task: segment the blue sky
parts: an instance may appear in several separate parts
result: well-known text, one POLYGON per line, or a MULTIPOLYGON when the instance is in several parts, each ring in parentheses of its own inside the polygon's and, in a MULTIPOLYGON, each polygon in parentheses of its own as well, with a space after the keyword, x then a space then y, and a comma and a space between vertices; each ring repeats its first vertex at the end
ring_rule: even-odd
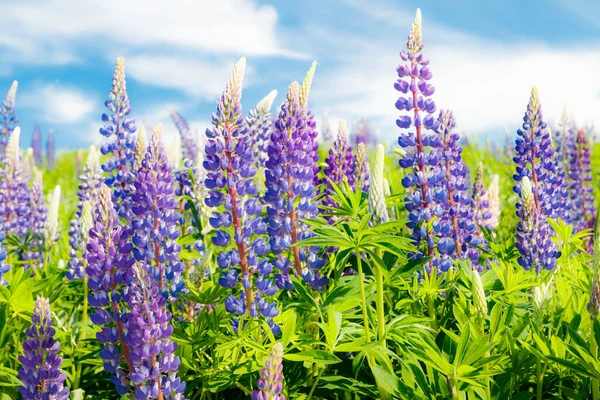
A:
POLYGON ((387 1, 347 0, 267 1, 233 0, 208 1, 186 0, 155 1, 135 0, 24 0, 0 2, 0 90, 7 90, 14 79, 20 81, 16 102, 22 130, 22 147, 28 147, 35 124, 40 122, 44 136, 53 127, 59 148, 85 147, 102 139, 98 131, 104 101, 109 91, 116 57, 124 56, 133 116, 139 121, 151 125, 163 121, 168 136, 176 133, 166 109, 175 107, 201 133, 206 127, 223 85, 238 57, 247 56, 248 67, 242 106, 247 111, 274 88, 280 92, 274 106, 278 106, 290 81, 301 80, 313 59, 318 65, 309 103, 319 120, 326 111, 333 126, 342 117, 351 123, 366 115, 383 140, 394 141, 397 135, 395 103, 395 68, 417 6, 422 9, 425 52, 430 58, 437 106, 454 110, 459 130, 472 136, 502 138, 506 129, 513 131, 519 126, 533 83, 538 85, 544 112, 549 122, 558 120, 564 103, 579 124, 600 124, 600 33, 599 6, 592 1, 570 2, 566 0, 530 1, 387 1))

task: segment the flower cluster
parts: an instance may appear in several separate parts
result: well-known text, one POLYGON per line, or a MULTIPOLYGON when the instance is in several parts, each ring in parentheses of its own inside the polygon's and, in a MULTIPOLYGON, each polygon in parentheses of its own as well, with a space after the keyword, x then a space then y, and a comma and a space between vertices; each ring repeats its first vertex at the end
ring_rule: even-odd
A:
POLYGON ((102 115, 102 120, 107 124, 100 129, 101 135, 114 140, 105 142, 101 148, 102 155, 113 154, 112 158, 108 159, 102 166, 103 171, 110 175, 104 180, 108 186, 113 188, 115 202, 119 216, 126 218, 129 212, 123 205, 123 200, 130 189, 130 174, 135 144, 135 134, 136 129, 135 122, 132 118, 128 118, 130 111, 130 103, 127 93, 123 59, 118 57, 112 84, 112 88, 105 105, 111 113, 102 115))
POLYGON ((482 226, 490 228, 490 219, 492 218, 492 214, 490 211, 490 202, 487 197, 487 193, 483 181, 483 165, 480 161, 473 187, 474 216, 477 227, 482 226))
POLYGON ((330 207, 336 207, 336 202, 329 197, 332 192, 332 182, 339 186, 346 180, 352 189, 355 187, 355 180, 354 171, 355 167, 364 168, 364 160, 362 165, 356 162, 355 158, 352 152, 352 148, 349 143, 347 137, 347 126, 345 120, 341 120, 339 125, 337 137, 332 146, 329 150, 329 154, 325 161, 326 165, 324 169, 324 175, 323 180, 324 188, 323 205, 330 207))
POLYGON ((55 145, 54 134, 52 129, 49 129, 48 133, 46 149, 46 169, 51 171, 54 167, 55 163, 55 145))
POLYGON ((13 81, 13 82, 2 105, 0 108, 0 162, 4 159, 7 147, 10 137, 18 122, 15 112, 15 98, 18 85, 18 81, 13 81))
POLYGON ((322 289, 327 279, 318 273, 324 261, 316 255, 318 249, 293 246, 299 241, 309 237, 310 233, 307 226, 302 220, 316 217, 318 211, 315 200, 314 175, 313 139, 309 127, 303 117, 304 113, 300 101, 300 86, 294 81, 289 87, 287 95, 276 120, 274 129, 269 142, 265 178, 266 192, 264 198, 267 203, 268 220, 271 249, 278 257, 276 264, 280 272, 276 278, 278 286, 291 288, 288 269, 293 264, 296 274, 302 277, 316 289, 322 289))
POLYGON ((7 286, 9 282, 5 279, 4 275, 10 271, 10 264, 6 263, 7 253, 5 247, 1 245, 5 238, 5 234, 0 230, 0 286, 7 286))
POLYGON ((283 367, 282 363, 283 351, 283 345, 279 342, 275 344, 269 357, 265 363, 265 368, 262 369, 260 373, 261 378, 258 381, 258 390, 253 391, 251 398, 254 400, 285 400, 285 396, 281 393, 283 389, 283 367))
POLYGON ((384 175, 385 169, 385 151, 383 145, 379 144, 376 148, 375 158, 374 159, 368 198, 369 209, 373 214, 374 221, 376 225, 384 223, 389 221, 389 215, 386 203, 387 192, 389 191, 389 185, 384 175))
POLYGON ((355 146, 357 146, 361 143, 366 145, 373 144, 376 138, 372 131, 372 130, 368 123, 367 119, 363 117, 359 121, 357 125, 356 132, 352 136, 352 141, 355 146))
POLYGON ((33 169, 33 180, 30 192, 30 202, 29 209, 30 211, 28 225, 31 229, 29 237, 30 238, 29 249, 23 258, 34 262, 33 266, 38 266, 42 260, 44 235, 47 217, 48 217, 48 210, 43 192, 42 174, 40 170, 33 169))
POLYGON ((370 170, 367 155, 366 147, 364 143, 359 143, 356 152, 355 160, 355 164, 353 167, 353 179, 355 186, 361 188, 361 191, 368 192, 370 184, 370 170))
MULTIPOLYGON (((397 142, 403 150, 399 163, 402 168, 406 169, 402 183, 407 192, 405 199, 406 208, 409 213, 408 227, 412 232, 413 243, 420 250, 411 256, 416 259, 425 256, 435 256, 435 237, 450 231, 442 218, 446 211, 440 202, 447 198, 443 183, 445 178, 444 169, 440 166, 442 142, 438 133, 439 121, 433 115, 437 108, 431 97, 435 90, 428 82, 433 76, 428 67, 429 61, 422 53, 423 46, 421 34, 421 13, 418 9, 407 42, 408 52, 402 51, 400 55, 403 62, 397 68, 398 79, 393 87, 402 94, 396 102, 396 108, 404 113, 395 121, 402 130, 397 142), (414 127, 414 131, 408 130, 414 127)), ((441 264, 439 258, 433 258, 428 265, 429 270, 434 267, 445 271, 451 266, 451 261, 447 256, 441 264)))
POLYGON ((183 156, 184 160, 188 160, 194 163, 199 153, 199 148, 198 144, 194 138, 193 134, 187 121, 178 113, 174 110, 171 110, 170 112, 172 120, 179 132, 183 150, 183 156))
MULTIPOLYGON (((263 237, 267 230, 266 225, 260 215, 264 209, 257 196, 258 190, 253 178, 257 172, 251 139, 246 128, 241 106, 242 85, 245 69, 245 58, 242 58, 236 65, 230 77, 212 118, 213 127, 206 130, 208 140, 205 149, 206 157, 202 165, 206 170, 205 185, 210 191, 204 203, 214 210, 209 222, 215 230, 212 239, 213 244, 224 248, 217 257, 217 262, 223 273, 219 281, 222 286, 231 289, 236 289, 241 280, 242 289, 237 297, 231 293, 225 302, 226 310, 238 316, 248 314, 253 317, 262 314, 275 332, 279 332, 279 328, 272 320, 280 311, 267 299, 278 290, 270 278, 273 268, 269 260, 262 257, 270 251, 269 245, 263 237), (253 283, 252 275, 256 276, 253 283)), ((239 321, 235 318, 231 321, 234 329, 238 326, 239 321)))
POLYGON ((59 239, 58 226, 59 209, 61 196, 61 189, 58 184, 53 190, 52 195, 48 209, 47 217, 44 226, 43 236, 44 238, 44 246, 46 249, 59 239))
POLYGON ((33 151, 33 156, 35 163, 38 168, 42 168, 44 163, 42 151, 41 136, 41 130, 39 125, 36 125, 33 134, 31 147, 33 151))
POLYGON ((595 206, 594 189, 591 184, 592 180, 592 173, 590 163, 590 146, 586 137, 584 130, 580 129, 577 133, 577 138, 567 153, 568 171, 569 197, 571 201, 571 221, 576 232, 586 229, 593 229, 596 211, 595 206))
POLYGON ((48 299, 38 296, 32 318, 32 325, 26 331, 27 338, 23 343, 24 356, 18 356, 22 366, 17 374, 22 383, 18 389, 24 400, 36 400, 40 399, 57 400, 68 400, 70 393, 68 387, 63 386, 67 375, 60 370, 62 360, 58 354, 60 350, 60 343, 55 340, 55 332, 48 299))
POLYGON ((496 229, 499 224, 499 220, 501 212, 499 194, 499 175, 496 174, 492 176, 492 180, 485 193, 482 199, 488 202, 488 206, 489 218, 485 222, 485 226, 492 230, 496 229))
POLYGON ((307 73, 299 90, 299 101, 301 112, 301 117, 305 124, 307 137, 306 143, 308 152, 308 157, 313 160, 313 170, 314 168, 313 182, 316 187, 320 182, 319 179, 320 166, 318 164, 319 157, 318 150, 319 144, 317 139, 318 135, 316 127, 316 123, 314 119, 314 115, 310 109, 308 104, 308 100, 312 83, 316 69, 317 61, 313 61, 307 73))
POLYGON ((84 279, 85 271, 81 254, 85 247, 85 242, 88 235, 90 226, 84 226, 83 207, 87 201, 92 209, 96 204, 102 182, 102 178, 100 162, 100 154, 93 144, 89 149, 86 164, 80 177, 80 181, 77 194, 79 200, 75 214, 70 224, 69 234, 70 254, 70 258, 66 275, 68 279, 84 279))
POLYGON ((517 240, 516 245, 521 255, 518 260, 519 264, 526 269, 535 268, 538 273, 543 268, 552 270, 556 263, 556 258, 560 255, 555 244, 551 241, 552 231, 545 218, 557 218, 568 205, 568 199, 564 197, 565 192, 556 169, 554 148, 546 124, 543 119, 537 90, 534 86, 524 119, 523 128, 517 131, 515 164, 517 165, 514 177, 516 184, 514 190, 520 197, 517 207, 517 215, 520 219, 517 231, 517 240))
POLYGON ((329 123, 328 113, 326 110, 325 112, 322 119, 321 126, 322 126, 321 131, 323 141, 327 143, 334 139, 333 138, 334 133, 330 122, 329 123))
POLYGON ((268 155, 268 145, 273 127, 270 110, 273 102, 277 95, 277 91, 273 90, 258 103, 255 108, 250 111, 249 115, 246 119, 247 128, 253 143, 253 150, 258 160, 257 167, 264 168, 268 155))

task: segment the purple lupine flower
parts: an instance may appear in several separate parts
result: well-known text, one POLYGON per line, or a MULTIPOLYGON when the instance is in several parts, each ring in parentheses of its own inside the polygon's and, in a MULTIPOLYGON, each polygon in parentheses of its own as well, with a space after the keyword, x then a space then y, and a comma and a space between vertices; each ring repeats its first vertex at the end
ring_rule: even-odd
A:
POLYGON ((128 327, 129 333, 129 348, 132 371, 129 377, 135 386, 134 393, 137 400, 156 399, 184 400, 183 394, 186 385, 177 375, 180 363, 180 359, 174 355, 177 344, 170 339, 173 329, 171 323, 171 314, 167 309, 167 300, 163 294, 164 290, 160 286, 161 281, 156 279, 154 268, 149 263, 149 259, 142 263, 136 263, 133 267, 134 279, 128 289, 128 303, 130 307, 130 314, 128 327))
POLYGON ((277 91, 273 90, 258 103, 255 108, 250 111, 249 115, 246 119, 247 128, 253 144, 253 150, 258 159, 257 166, 259 169, 264 169, 266 161, 268 157, 268 145, 273 128, 273 123, 270 110, 273 102, 277 95, 277 91))
POLYGON ((499 223, 500 214, 501 214, 499 194, 499 174, 492 175, 492 181, 488 187, 486 192, 483 198, 487 201, 489 205, 488 210, 490 214, 490 218, 485 221, 486 226, 494 231, 498 227, 499 223))
POLYGON ((178 113, 174 110, 170 110, 171 117, 180 135, 183 152, 183 156, 184 160, 195 161, 199 152, 199 147, 197 141, 196 141, 187 121, 178 113))
POLYGON ((453 263, 448 256, 454 246, 444 241, 441 251, 441 257, 435 257, 435 237, 451 231, 447 218, 443 218, 447 212, 442 203, 448 198, 444 188, 444 170, 440 164, 442 142, 437 130, 440 123, 433 115, 437 108, 431 97, 435 90, 428 82, 432 76, 428 66, 429 61, 422 53, 423 46, 421 34, 421 11, 417 9, 415 20, 407 40, 407 52, 403 50, 400 54, 403 63, 397 67, 398 80, 394 85, 395 89, 408 97, 400 96, 396 102, 396 108, 404 114, 397 119, 396 123, 402 130, 397 142, 403 150, 399 163, 402 168, 406 169, 402 183, 406 190, 406 208, 409 213, 408 227, 412 232, 413 243, 420 251, 410 255, 412 259, 427 256, 433 257, 428 264, 428 269, 448 270, 453 263), (413 126, 416 131, 409 131, 413 126))
POLYGON ((60 343, 55 340, 55 330, 52 326, 53 322, 50 310, 50 304, 48 299, 38 296, 32 318, 32 325, 26 331, 27 338, 23 343, 24 356, 19 356, 19 360, 22 365, 17 375, 22 382, 18 389, 24 400, 36 400, 40 399, 57 400, 68 400, 70 392, 64 385, 66 374, 61 371, 62 359, 58 354, 60 350, 60 343))
POLYGON ((54 134, 52 129, 48 129, 48 133, 46 149, 46 169, 51 171, 54 167, 55 163, 55 147, 54 134))
POLYGON ((469 191, 469 184, 467 180, 468 169, 462 158, 462 149, 459 144, 460 136, 454 129, 455 125, 453 114, 448 110, 441 110, 438 118, 439 126, 438 131, 442 141, 441 164, 445 174, 444 186, 446 197, 440 201, 446 211, 439 224, 451 226, 451 231, 441 229, 437 235, 439 239, 437 246, 442 264, 446 264, 449 257, 457 257, 461 259, 470 259, 473 269, 479 269, 479 253, 476 247, 483 243, 483 238, 477 230, 473 199, 469 191))
POLYGON ((559 129, 554 132, 553 139, 555 147, 555 158, 561 169, 567 170, 568 166, 569 153, 575 148, 575 142, 577 135, 574 123, 567 117, 567 109, 565 105, 559 124, 559 129))
POLYGON ((334 133, 329 120, 327 111, 325 111, 325 112, 322 119, 321 126, 321 132, 323 140, 323 141, 327 143, 333 140, 333 137, 334 133))
MULTIPOLYGON (((235 290, 241 282, 242 289, 237 297, 231 294, 225 302, 226 309, 231 313, 241 316, 247 313, 253 317, 263 315, 276 334, 281 330, 271 319, 280 312, 267 298, 273 295, 277 289, 270 278, 273 268, 269 260, 262 258, 270 249, 266 240, 262 237, 266 232, 266 225, 260 215, 263 211, 263 207, 257 196, 257 187, 254 181, 256 170, 251 138, 246 128, 240 101, 245 67, 245 58, 241 58, 237 63, 230 77, 212 118, 213 127, 206 130, 208 141, 205 148, 206 158, 203 165, 207 172, 204 185, 211 191, 204 204, 214 209, 210 223, 215 230, 212 240, 213 244, 224 248, 217 258, 217 263, 222 269, 222 277, 218 279, 221 286, 235 290), (257 276, 253 283, 252 275, 257 276)), ((233 319, 232 324, 237 327, 238 321, 233 319)))
POLYGON ((4 275, 9 272, 10 268, 10 264, 6 263, 7 253, 5 248, 2 244, 5 238, 4 232, 0 231, 0 286, 7 286, 9 282, 5 279, 4 275))
POLYGON ((346 179, 352 189, 355 186, 353 171, 355 166, 355 158, 352 153, 352 149, 347 138, 347 126, 345 120, 341 120, 339 125, 337 137, 333 144, 329 150, 329 154, 325 161, 326 165, 324 169, 324 176, 322 181, 323 185, 323 205, 330 207, 338 206, 330 196, 333 190, 332 182, 340 186, 346 179))
POLYGON ((534 268, 538 273, 543 269, 552 270, 560 253, 555 245, 551 240, 552 230, 546 219, 560 217, 560 207, 564 207, 568 200, 554 194, 559 192, 556 187, 557 181, 556 165, 554 161, 554 147, 550 138, 550 134, 543 119, 536 86, 533 87, 531 97, 524 118, 523 129, 517 130, 516 153, 514 160, 517 165, 514 177, 516 183, 514 190, 520 197, 517 207, 517 215, 520 219, 517 229, 517 237, 516 246, 521 255, 518 260, 519 264, 526 269, 534 268))
POLYGON ((490 211, 490 203, 486 196, 487 193, 483 181, 483 163, 480 162, 473 186, 473 192, 474 212, 475 222, 478 227, 481 226, 491 228, 489 220, 491 219, 492 215, 490 211))
POLYGON ((11 136, 5 150, 5 156, 3 168, 0 171, 1 176, 0 183, 0 216, 1 230, 8 234, 13 235, 19 238, 24 238, 29 232, 30 227, 28 223, 30 212, 30 190, 25 179, 23 179, 20 161, 19 160, 19 150, 20 128, 16 127, 11 136))
POLYGON ((359 143, 357 149, 352 173, 355 186, 360 187, 363 192, 368 192, 370 184, 370 172, 368 160, 366 152, 366 148, 364 143, 359 143))
POLYGON ((357 146, 361 143, 368 145, 375 143, 375 138, 371 128, 370 127, 366 118, 362 117, 359 121, 356 128, 356 132, 352 136, 352 145, 357 146))
POLYGON ((265 368, 262 369, 260 373, 260 378, 257 385, 259 389, 254 391, 251 396, 252 400, 285 400, 285 396, 281 393, 283 389, 283 367, 282 363, 283 353, 283 345, 279 342, 275 344, 269 357, 265 362, 265 368))
POLYGON ((30 211, 28 225, 31 229, 30 234, 31 240, 28 244, 29 249, 25 254, 23 259, 32 261, 34 266, 38 266, 43 260, 42 255, 44 240, 44 235, 46 222, 48 215, 48 210, 43 192, 42 174, 40 170, 34 169, 33 174, 33 180, 30 192, 30 211))
POLYGON ((131 354, 129 348, 133 339, 129 326, 131 322, 126 303, 128 294, 127 288, 131 285, 133 274, 132 267, 135 261, 131 255, 132 246, 129 240, 127 232, 119 223, 111 198, 112 194, 109 187, 102 185, 99 195, 93 226, 90 230, 84 256, 87 263, 86 273, 88 277, 89 297, 89 303, 95 312, 89 317, 93 323, 102 328, 95 336, 103 347, 99 354, 104 361, 104 368, 111 375, 110 380, 114 384, 119 395, 124 395, 130 390, 131 382, 129 374, 132 370, 131 354))
POLYGON ((2 107, 0 107, 0 162, 4 159, 6 150, 10 137, 18 122, 15 112, 15 100, 18 82, 14 80, 3 103, 2 107))
POLYGON ((33 156, 35 164, 38 168, 42 168, 44 160, 43 159, 41 139, 41 130, 39 124, 36 124, 33 135, 32 140, 31 148, 33 149, 33 156))
POLYGON ((593 229, 596 211, 595 206, 594 189, 591 184, 592 180, 592 174, 590 162, 590 146, 586 137, 584 130, 580 129, 577 133, 577 137, 575 141, 567 154, 569 186, 569 195, 571 202, 571 210, 572 224, 576 233, 585 229, 593 229))
POLYGON ((82 173, 79 177, 80 181, 77 194, 79 199, 76 212, 70 224, 69 234, 70 258, 66 275, 68 279, 83 279, 85 272, 84 261, 81 255, 84 249, 85 243, 85 238, 87 238, 89 229, 82 229, 82 218, 83 206, 86 201, 90 201, 92 206, 96 205, 102 183, 102 173, 100 163, 100 152, 92 145, 89 149, 88 155, 85 166, 82 173))
POLYGON ((316 186, 320 184, 319 178, 320 168, 318 162, 319 158, 318 149, 319 144, 317 139, 318 133, 314 116, 308 105, 308 99, 317 64, 314 60, 307 73, 299 90, 299 102, 301 110, 301 115, 306 127, 307 136, 308 138, 307 145, 312 148, 309 153, 309 158, 313 160, 314 170, 313 184, 316 186))
POLYGON ((131 213, 136 217, 131 221, 133 252, 136 261, 143 263, 144 267, 156 282, 160 293, 167 299, 174 300, 183 289, 184 281, 180 278, 183 271, 183 265, 179 259, 180 246, 175 242, 180 233, 177 226, 178 216, 174 190, 174 179, 162 141, 162 125, 158 125, 154 131, 140 168, 137 172, 133 185, 135 189, 132 195, 131 213))
POLYGON ((315 218, 318 212, 315 200, 314 174, 313 139, 310 131, 311 127, 306 124, 302 107, 300 103, 300 88, 297 82, 293 82, 289 87, 287 96, 276 119, 274 129, 269 142, 265 176, 266 192, 264 198, 267 204, 268 226, 271 249, 278 257, 276 264, 279 270, 275 280, 280 288, 292 288, 288 271, 292 264, 296 274, 303 277, 309 284, 318 290, 322 289, 327 281, 318 271, 323 266, 323 260, 317 256, 318 248, 302 248, 294 245, 299 241, 310 237, 308 226, 303 220, 315 218))
POLYGON ((124 218, 128 218, 128 210, 123 205, 124 198, 130 190, 131 170, 135 145, 135 134, 136 128, 134 119, 128 118, 131 108, 126 89, 126 81, 124 69, 124 62, 122 58, 118 58, 112 83, 112 88, 108 99, 105 104, 111 114, 102 114, 102 120, 107 124, 100 129, 100 133, 105 137, 113 139, 104 143, 100 150, 103 155, 112 154, 113 157, 108 160, 102 166, 103 171, 108 174, 105 180, 106 185, 113 188, 114 196, 114 202, 118 215, 124 218))

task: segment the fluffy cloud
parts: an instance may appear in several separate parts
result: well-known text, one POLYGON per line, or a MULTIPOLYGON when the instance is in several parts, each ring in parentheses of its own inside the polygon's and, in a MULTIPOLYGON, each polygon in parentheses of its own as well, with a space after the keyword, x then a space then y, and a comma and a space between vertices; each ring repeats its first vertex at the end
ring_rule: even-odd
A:
POLYGON ((49 84, 36 84, 30 89, 22 92, 17 95, 17 99, 18 103, 25 108, 36 109, 39 121, 51 124, 71 124, 80 122, 90 115, 91 111, 98 108, 99 103, 92 97, 76 88, 55 83, 49 84))

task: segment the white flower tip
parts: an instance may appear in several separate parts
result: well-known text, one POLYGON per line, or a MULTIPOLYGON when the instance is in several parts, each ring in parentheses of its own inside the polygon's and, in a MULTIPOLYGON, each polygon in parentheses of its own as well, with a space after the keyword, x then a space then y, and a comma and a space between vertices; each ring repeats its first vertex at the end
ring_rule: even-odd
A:
POLYGON ((239 101, 241 94, 243 81, 246 69, 246 59, 247 58, 243 57, 238 60, 230 76, 226 87, 226 91, 235 101, 239 101))
POLYGON ((169 151, 168 156, 170 162, 172 166, 176 168, 180 165, 182 157, 181 140, 181 136, 178 134, 174 134, 173 141, 169 151))
POLYGON ((342 139, 346 137, 347 133, 347 124, 345 119, 341 119, 339 123, 338 132, 338 139, 342 139))
POLYGON ((256 107, 257 111, 262 114, 267 114, 270 110, 275 99, 278 93, 277 90, 272 90, 269 94, 259 101, 259 102, 256 107))
POLYGON ((15 103, 16 94, 18 86, 18 81, 14 80, 11 85, 7 94, 6 100, 7 106, 11 108, 14 107, 15 103))
POLYGON ((305 106, 308 102, 308 98, 314 77, 315 72, 316 70, 317 62, 313 61, 306 75, 302 85, 302 89, 300 95, 300 101, 301 105, 305 106))
POLYGON ((289 85, 288 92, 288 97, 294 104, 298 99, 299 101, 300 91, 300 87, 298 82, 294 81, 289 85))

